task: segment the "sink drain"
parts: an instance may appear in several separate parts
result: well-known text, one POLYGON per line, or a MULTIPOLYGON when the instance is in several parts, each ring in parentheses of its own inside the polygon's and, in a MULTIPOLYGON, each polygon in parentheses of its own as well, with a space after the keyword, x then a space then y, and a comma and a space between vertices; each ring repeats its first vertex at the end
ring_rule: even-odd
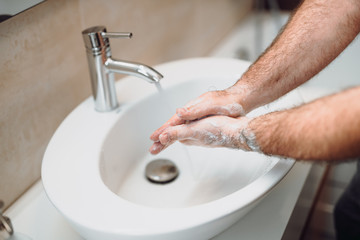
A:
POLYGON ((172 161, 165 159, 156 159, 147 164, 145 171, 145 175, 148 180, 154 183, 164 184, 169 183, 176 179, 179 174, 178 168, 177 167, 172 161))

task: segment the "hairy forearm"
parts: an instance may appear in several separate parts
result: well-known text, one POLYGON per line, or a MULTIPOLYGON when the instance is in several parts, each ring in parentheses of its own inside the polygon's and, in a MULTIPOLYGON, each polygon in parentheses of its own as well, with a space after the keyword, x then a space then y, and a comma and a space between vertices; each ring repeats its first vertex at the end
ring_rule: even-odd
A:
MULTIPOLYGON (((273 101, 313 77, 341 53, 360 31, 360 0, 305 0, 293 15, 284 29, 265 52, 243 75, 234 86, 221 91, 207 92, 178 110, 174 116, 152 134, 151 139, 155 142, 150 150, 154 154, 158 153, 175 141, 185 141, 190 144, 206 145, 210 135, 200 135, 207 132, 206 125, 220 139, 230 131, 221 132, 224 127, 215 131, 203 117, 221 115, 225 118, 211 119, 219 122, 231 121, 224 116, 235 118, 243 115, 255 108, 273 101), (195 121, 194 124, 185 124, 189 121, 195 121), (190 136, 192 140, 185 139, 190 136)), ((328 103, 323 106, 318 102, 314 103, 292 110, 270 114, 251 120, 250 125, 263 152, 269 154, 286 156, 301 159, 322 159, 333 160, 358 154, 359 136, 359 115, 356 119, 352 112, 344 107, 349 105, 344 101, 341 106, 328 100, 332 105, 328 103), (336 125, 336 121, 343 121, 341 126, 336 125), (357 131, 356 135, 352 135, 352 130, 357 131)), ((252 135, 246 136, 247 131, 241 131, 241 126, 236 133, 241 135, 245 134, 239 141, 238 147, 247 149, 244 139, 252 135)), ((215 146, 223 146, 234 147, 234 145, 225 145, 221 142, 215 146)), ((351 102, 356 105, 356 97, 351 102)))
POLYGON ((257 143, 264 154, 284 156, 304 160, 320 160, 337 161, 360 156, 360 86, 310 103, 293 109, 271 113, 254 119, 250 122, 248 127, 255 135, 257 143))
POLYGON ((273 43, 265 52, 249 69, 235 85, 231 89, 235 91, 239 89, 243 92, 245 87, 247 94, 240 101, 244 108, 247 111, 272 101, 283 95, 311 78, 325 67, 342 52, 347 45, 356 37, 360 30, 360 1, 354 0, 305 0, 299 8, 293 15, 281 34, 275 39, 273 43))

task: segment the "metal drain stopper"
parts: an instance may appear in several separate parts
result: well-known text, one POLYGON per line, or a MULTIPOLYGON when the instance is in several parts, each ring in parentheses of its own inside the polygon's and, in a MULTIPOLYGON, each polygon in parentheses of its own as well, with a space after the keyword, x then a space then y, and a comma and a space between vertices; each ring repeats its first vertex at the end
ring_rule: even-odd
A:
POLYGON ((179 174, 178 168, 177 167, 172 161, 165 159, 156 159, 147 164, 145 171, 145 175, 150 182, 162 184, 169 183, 176 179, 179 174))

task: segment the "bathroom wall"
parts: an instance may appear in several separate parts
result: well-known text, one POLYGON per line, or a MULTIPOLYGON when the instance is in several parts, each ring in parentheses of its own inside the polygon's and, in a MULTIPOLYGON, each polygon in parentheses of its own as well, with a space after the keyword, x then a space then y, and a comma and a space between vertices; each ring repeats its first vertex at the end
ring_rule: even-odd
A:
POLYGON ((90 95, 90 85, 84 48, 80 32, 85 28, 94 25, 106 25, 109 31, 130 31, 135 34, 132 40, 111 40, 113 56, 119 58, 141 62, 152 65, 171 60, 190 57, 206 56, 211 50, 251 9, 252 0, 111 0, 105 1, 87 0, 49 0, 0 24, 0 77, 0 198, 8 206, 36 181, 40 178, 41 161, 48 142, 59 124, 73 108, 90 95))

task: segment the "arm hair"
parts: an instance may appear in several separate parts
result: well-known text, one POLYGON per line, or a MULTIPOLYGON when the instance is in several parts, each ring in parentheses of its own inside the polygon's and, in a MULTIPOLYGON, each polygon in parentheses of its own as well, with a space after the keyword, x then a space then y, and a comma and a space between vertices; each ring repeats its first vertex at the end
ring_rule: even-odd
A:
POLYGON ((293 109, 271 113, 254 119, 249 124, 250 129, 254 132, 257 142, 264 153, 270 155, 276 155, 294 158, 304 160, 315 160, 338 161, 360 156, 360 87, 356 87, 312 102, 293 109))

